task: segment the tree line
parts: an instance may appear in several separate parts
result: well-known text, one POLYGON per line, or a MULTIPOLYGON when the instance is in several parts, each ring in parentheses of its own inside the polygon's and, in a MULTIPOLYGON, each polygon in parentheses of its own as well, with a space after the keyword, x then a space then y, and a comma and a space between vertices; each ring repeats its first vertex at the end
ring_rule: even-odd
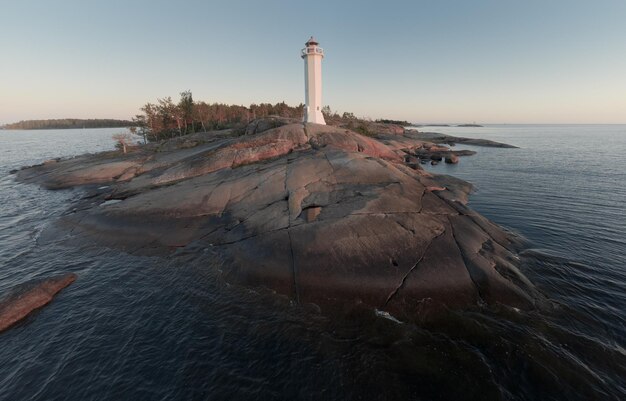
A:
POLYGON ((111 119, 71 119, 53 119, 31 120, 24 120, 2 126, 3 129, 24 130, 51 129, 62 129, 85 128, 106 128, 129 127, 137 125, 134 121, 111 119))
MULTIPOLYGON (((276 116, 299 119, 303 118, 304 104, 293 106, 287 105, 284 101, 274 104, 268 103, 252 104, 247 107, 240 105, 230 105, 222 103, 209 103, 194 100, 191 91, 180 92, 180 99, 175 103, 171 97, 158 98, 154 103, 148 102, 140 108, 141 113, 136 115, 131 121, 111 119, 56 119, 26 120, 1 126, 5 129, 29 130, 34 129, 103 128, 130 127, 132 132, 142 135, 144 139, 153 141, 192 133, 223 129, 243 127, 253 120, 270 116, 276 116)), ((361 120, 350 112, 339 113, 331 110, 330 106, 324 106, 322 112, 328 124, 333 125, 347 125, 352 126, 361 120)), ((380 122, 410 125, 405 121, 383 120, 375 120, 380 122)))
MULTIPOLYGON (((267 103, 252 104, 248 106, 219 103, 210 103, 194 100, 191 90, 180 92, 180 99, 176 102, 170 97, 158 98, 156 102, 148 102, 140 108, 141 113, 136 115, 132 120, 139 129, 130 129, 143 136, 145 140, 154 141, 197 132, 234 128, 242 128, 255 119, 273 116, 302 119, 304 111, 304 104, 290 106, 283 101, 275 104, 267 103)), ((360 121, 352 112, 339 113, 331 110, 329 106, 324 106, 322 112, 328 124, 332 125, 353 124, 360 121)))
POLYGON ((194 100, 191 91, 180 92, 180 99, 175 103, 171 97, 158 98, 156 102, 149 102, 140 108, 142 113, 135 116, 132 121, 139 127, 139 133, 149 140, 156 140, 198 132, 241 127, 246 125, 252 120, 273 115, 292 118, 302 118, 304 105, 290 106, 283 102, 272 104, 268 103, 252 104, 247 107, 240 105, 230 105, 222 103, 209 103, 194 100))

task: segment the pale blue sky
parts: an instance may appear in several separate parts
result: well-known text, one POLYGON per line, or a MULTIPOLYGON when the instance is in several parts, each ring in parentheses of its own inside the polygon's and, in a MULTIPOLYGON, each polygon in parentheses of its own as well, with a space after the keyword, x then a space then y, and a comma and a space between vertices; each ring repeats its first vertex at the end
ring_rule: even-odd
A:
POLYGON ((536 0, 306 1, 252 1, 26 0, 0 0, 0 123, 32 118, 93 117, 131 118, 145 102, 169 95, 177 99, 180 92, 189 88, 198 100, 243 104, 284 101, 294 105, 304 101, 303 66, 298 53, 310 35, 316 35, 327 55, 324 61, 324 102, 334 109, 372 118, 396 118, 419 122, 556 123, 626 123, 626 0, 536 0))

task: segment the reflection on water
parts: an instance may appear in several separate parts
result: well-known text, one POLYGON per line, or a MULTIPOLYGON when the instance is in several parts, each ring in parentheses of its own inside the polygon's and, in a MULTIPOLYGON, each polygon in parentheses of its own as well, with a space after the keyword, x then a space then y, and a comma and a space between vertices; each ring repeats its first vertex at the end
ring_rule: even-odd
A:
POLYGON ((297 305, 271 291, 230 286, 216 273, 221 263, 208 251, 181 252, 169 258, 138 257, 93 245, 74 248, 62 243, 38 244, 36 236, 80 195, 80 190, 49 191, 17 183, 7 173, 12 169, 54 157, 112 148, 111 130, 28 132, 0 132, 0 294, 26 280, 65 271, 77 272, 79 278, 48 306, 0 336, 0 400, 113 399, 244 399, 447 399, 568 399, 625 399, 626 391, 625 315, 626 305, 626 256, 623 175, 626 170, 620 156, 626 148, 626 129, 611 127, 524 127, 470 129, 448 128, 450 133, 481 136, 522 146, 519 150, 478 148, 479 155, 461 159, 461 165, 435 167, 474 182, 479 187, 470 204, 490 218, 525 235, 537 247, 522 254, 524 271, 555 304, 547 311, 523 312, 504 307, 451 312, 432 322, 415 325, 401 323, 356 304, 330 314, 312 305, 297 305), (603 158, 580 156, 590 147, 603 158))

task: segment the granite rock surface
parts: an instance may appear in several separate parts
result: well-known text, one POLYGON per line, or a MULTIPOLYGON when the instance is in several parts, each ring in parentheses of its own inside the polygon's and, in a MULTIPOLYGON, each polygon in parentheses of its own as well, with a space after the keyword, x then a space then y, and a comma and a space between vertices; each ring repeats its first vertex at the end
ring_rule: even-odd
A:
POLYGON ((53 161, 17 171, 17 179, 53 189, 85 186, 87 195, 59 220, 49 237, 59 238, 59 232, 74 240, 89 241, 133 253, 167 255, 179 249, 209 250, 211 255, 219 255, 224 277, 235 284, 267 287, 301 302, 329 303, 358 301, 408 320, 440 308, 461 308, 482 303, 497 303, 532 309, 539 294, 519 270, 516 252, 521 246, 521 240, 464 206, 472 185, 453 177, 430 174, 414 162, 417 154, 453 155, 447 147, 419 137, 412 132, 364 136, 344 128, 279 120, 253 122, 240 137, 221 132, 195 134, 192 145, 178 146, 172 143, 146 145, 126 155, 111 152, 53 161))
POLYGON ((10 293, 4 296, 0 301, 0 332, 4 331, 25 318, 34 311, 50 303, 56 294, 76 280, 76 275, 72 273, 68 273, 51 277, 44 279, 33 280, 22 284, 12 289, 10 293))

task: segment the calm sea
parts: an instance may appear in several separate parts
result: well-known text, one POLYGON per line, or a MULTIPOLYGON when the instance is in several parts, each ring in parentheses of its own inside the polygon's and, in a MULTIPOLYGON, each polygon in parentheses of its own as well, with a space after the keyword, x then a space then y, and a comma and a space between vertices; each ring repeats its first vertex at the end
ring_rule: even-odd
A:
POLYGON ((469 204, 490 219, 526 237, 532 245, 522 257, 523 271, 555 305, 549 311, 513 312, 507 309, 478 307, 464 312, 451 312, 437 322, 419 325, 397 323, 366 308, 351 307, 342 317, 328 316, 311 305, 297 305, 269 291, 242 288, 223 282, 215 266, 197 258, 195 252, 183 252, 168 258, 137 257, 94 245, 77 248, 61 242, 39 243, 38 235, 82 195, 80 190, 49 191, 16 182, 8 171, 51 158, 112 149, 114 129, 29 131, 0 131, 0 294, 29 279, 67 271, 76 272, 79 279, 42 310, 0 335, 0 400, 249 400, 253 399, 468 400, 626 400, 626 125, 504 125, 479 128, 436 127, 432 131, 507 142, 521 149, 474 148, 479 154, 462 158, 460 164, 429 167, 433 171, 455 175, 476 184, 476 191, 469 204))

